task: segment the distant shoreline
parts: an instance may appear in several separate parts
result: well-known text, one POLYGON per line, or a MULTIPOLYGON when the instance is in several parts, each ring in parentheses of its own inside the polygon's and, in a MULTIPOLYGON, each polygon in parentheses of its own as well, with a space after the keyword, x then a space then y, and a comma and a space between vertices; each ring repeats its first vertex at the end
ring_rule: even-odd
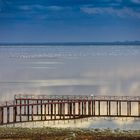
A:
POLYGON ((0 43, 0 46, 5 45, 5 46, 14 45, 140 45, 140 41, 127 41, 121 42, 118 41, 114 42, 46 42, 40 43, 38 42, 34 43, 36 42, 32 43, 0 43))

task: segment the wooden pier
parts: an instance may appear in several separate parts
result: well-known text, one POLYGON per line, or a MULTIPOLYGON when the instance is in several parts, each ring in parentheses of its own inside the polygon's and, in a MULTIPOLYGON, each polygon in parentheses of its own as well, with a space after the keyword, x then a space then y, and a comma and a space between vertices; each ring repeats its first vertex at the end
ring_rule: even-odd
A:
POLYGON ((0 125, 4 125, 11 124, 27 122, 40 121, 47 121, 66 120, 79 119, 91 117, 127 117, 140 118, 140 96, 95 96, 91 95, 87 96, 81 95, 31 95, 15 95, 14 99, 15 100, 2 103, 0 103, 0 125))

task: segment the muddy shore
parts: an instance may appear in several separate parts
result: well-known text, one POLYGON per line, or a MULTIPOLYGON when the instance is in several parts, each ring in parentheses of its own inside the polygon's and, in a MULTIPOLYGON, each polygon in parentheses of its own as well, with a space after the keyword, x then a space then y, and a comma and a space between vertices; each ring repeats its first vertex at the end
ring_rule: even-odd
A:
POLYGON ((140 130, 121 130, 117 129, 113 130, 107 129, 101 130, 103 129, 75 129, 69 128, 65 129, 59 128, 50 128, 46 127, 40 128, 25 128, 15 127, 17 128, 11 127, 1 127, 0 130, 0 139, 3 140, 140 140, 140 130))

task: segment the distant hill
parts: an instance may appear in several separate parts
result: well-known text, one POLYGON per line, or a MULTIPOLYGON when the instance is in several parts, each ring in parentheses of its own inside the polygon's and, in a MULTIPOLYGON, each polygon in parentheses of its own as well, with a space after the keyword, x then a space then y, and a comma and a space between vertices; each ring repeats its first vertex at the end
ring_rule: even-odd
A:
POLYGON ((116 41, 114 42, 45 42, 41 43, 43 42, 39 42, 27 43, 29 42, 25 43, 0 43, 0 45, 140 45, 140 41, 126 41, 122 42, 120 41, 116 41))

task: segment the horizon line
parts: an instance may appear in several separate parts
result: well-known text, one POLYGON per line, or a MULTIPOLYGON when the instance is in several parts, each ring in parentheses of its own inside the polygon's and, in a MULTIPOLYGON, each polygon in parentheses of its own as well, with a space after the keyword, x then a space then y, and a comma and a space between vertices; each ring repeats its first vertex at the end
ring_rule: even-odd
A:
POLYGON ((140 45, 140 41, 138 40, 139 41, 135 40, 137 41, 99 41, 95 42, 89 41, 81 41, 83 42, 77 41, 72 41, 74 42, 70 41, 66 41, 65 43, 65 41, 61 42, 0 42, 0 45, 130 45, 128 44, 132 45, 130 44, 135 45, 140 45))

